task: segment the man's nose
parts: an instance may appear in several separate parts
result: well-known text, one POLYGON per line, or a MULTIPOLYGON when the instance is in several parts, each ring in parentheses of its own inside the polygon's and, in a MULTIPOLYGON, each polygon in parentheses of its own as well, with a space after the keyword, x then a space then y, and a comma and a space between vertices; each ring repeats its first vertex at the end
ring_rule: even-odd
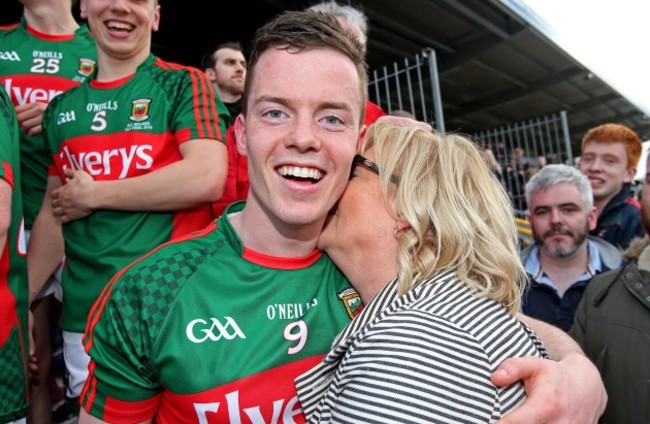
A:
POLYGON ((288 140, 287 147, 296 147, 299 151, 320 150, 321 142, 318 133, 318 127, 311 117, 303 116, 299 114, 295 119, 293 130, 287 140, 288 140))

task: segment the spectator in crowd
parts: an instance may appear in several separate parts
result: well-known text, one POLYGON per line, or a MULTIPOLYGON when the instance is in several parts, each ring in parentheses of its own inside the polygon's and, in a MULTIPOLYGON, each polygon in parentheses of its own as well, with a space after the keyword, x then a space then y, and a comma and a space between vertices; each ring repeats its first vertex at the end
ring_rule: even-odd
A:
POLYGON ((229 112, 233 121, 241 111, 241 100, 244 92, 246 73, 246 60, 244 54, 242 45, 238 42, 227 42, 220 44, 206 52, 202 59, 202 67, 209 79, 214 85, 218 93, 229 112))
POLYGON ((604 239, 622 249, 627 248, 631 240, 636 237, 642 237, 645 232, 641 222, 639 211, 640 206, 638 202, 634 200, 631 184, 636 173, 636 167, 642 151, 642 145, 639 136, 629 128, 621 124, 607 123, 591 129, 584 136, 582 142, 582 155, 578 166, 581 172, 585 174, 590 180, 594 199, 594 204, 598 210, 598 218, 596 227, 592 230, 591 234, 604 239))
MULTIPOLYGON (((341 5, 333 0, 327 0, 310 6, 307 10, 315 12, 325 13, 335 18, 342 27, 357 38, 362 45, 365 53, 367 47, 368 27, 368 20, 365 14, 360 10, 349 5, 341 5)), ((364 115, 364 125, 368 126, 375 122, 379 117, 387 115, 379 105, 378 105, 367 99, 364 115)))
POLYGON ((511 195, 513 200, 513 206, 517 211, 524 212, 527 208, 525 196, 526 175, 525 172, 524 167, 519 161, 512 157, 508 165, 505 169, 503 174, 506 187, 511 195))
MULTIPOLYGON (((205 422, 209 420, 226 421, 235 416, 270 421, 281 414, 298 422, 302 415, 292 379, 321 361, 337 332, 359 312, 360 298, 330 259, 315 248, 327 214, 345 188, 361 133, 363 109, 367 95, 367 75, 362 47, 331 18, 313 12, 284 12, 258 30, 253 46, 242 112, 235 121, 238 147, 248 154, 251 185, 246 203, 233 203, 215 224, 188 238, 166 244, 117 274, 94 305, 84 343, 93 359, 90 376, 84 390, 81 423, 104 421, 182 421, 205 422), (180 330, 165 323, 183 323, 180 330)), ((586 389, 577 384, 598 374, 587 359, 574 351, 563 335, 551 332, 561 363, 530 358, 507 361, 493 377, 503 386, 522 379, 535 387, 522 413, 545 420, 559 412, 562 416, 593 417, 603 408, 603 392, 599 384, 589 384, 586 389), (558 392, 573 394, 571 409, 554 395, 558 392)))
POLYGON ((28 255, 30 293, 37 294, 65 251, 66 261, 62 278, 64 297, 61 323, 65 364, 69 374, 68 396, 78 398, 87 375, 89 358, 84 352, 81 340, 91 305, 114 274, 129 263, 164 242, 203 228, 212 221, 211 203, 217 199, 225 181, 227 158, 223 137, 226 129, 222 118, 228 114, 203 72, 162 61, 150 53, 152 31, 158 30, 160 8, 155 0, 135 2, 87 0, 80 3, 82 17, 86 18, 96 40, 98 66, 90 81, 54 98, 44 113, 42 124, 50 158, 56 158, 51 164, 46 196, 34 224, 28 255))
MULTIPOLYGON (((95 43, 86 26, 81 26, 76 22, 71 9, 73 1, 22 0, 23 10, 21 21, 7 31, 0 34, 1 51, 14 53, 15 60, 0 60, 0 81, 9 95, 16 109, 20 130, 21 172, 22 197, 26 232, 28 240, 34 221, 44 197, 47 180, 47 165, 51 157, 45 146, 42 133, 41 120, 45 108, 54 96, 83 82, 93 73, 96 61, 95 43)), ((50 369, 52 354, 52 333, 57 326, 61 288, 60 267, 49 279, 41 292, 35 295, 32 304, 35 332, 35 352, 38 369, 31 385, 31 400, 30 415, 33 422, 41 424, 49 424, 52 418, 52 408, 50 394, 50 369)), ((58 412, 64 415, 67 404, 58 412)))
MULTIPOLYGON (((633 241, 624 254, 628 262, 621 268, 601 274, 593 278, 586 290, 576 313, 575 322, 570 333, 581 346, 596 365, 601 373, 609 398, 605 412, 600 421, 601 424, 648 424, 650 417, 649 389, 650 373, 650 282, 650 237, 646 236, 633 241)), ((641 202, 641 217, 646 233, 650 234, 650 159, 646 165, 646 173, 641 202)))
MULTIPOLYGON (((229 112, 232 124, 242 108, 242 97, 244 92, 246 73, 246 61, 242 47, 239 42, 229 42, 220 44, 206 52, 202 59, 202 68, 213 83, 229 112)), ((237 151, 233 125, 229 125, 226 134, 226 144, 228 152, 228 173, 222 196, 212 205, 216 217, 220 216, 228 205, 235 201, 245 199, 249 188, 249 182, 247 170, 247 158, 237 151)))
POLYGON ((501 184, 493 178, 476 146, 468 139, 455 135, 445 136, 413 126, 394 126, 378 122, 370 127, 364 139, 363 156, 356 155, 350 180, 321 235, 318 246, 328 254, 359 292, 366 308, 338 336, 329 354, 320 364, 297 379, 298 397, 309 422, 491 422, 503 417, 521 404, 526 395, 522 381, 500 388, 490 382, 490 372, 508 357, 548 357, 541 343, 515 317, 525 283, 525 273, 518 256, 518 242, 510 201, 501 184), (457 395, 472 388, 472 398, 457 395))
POLYGON ((588 235, 595 225, 597 212, 594 206, 589 180, 576 169, 567 165, 558 164, 545 166, 526 184, 526 196, 529 207, 528 218, 535 242, 522 252, 522 260, 530 279, 530 288, 524 293, 522 310, 525 314, 552 324, 567 332, 571 327, 576 309, 590 280, 596 274, 621 266, 622 257, 618 249, 604 240, 588 235))
POLYGON ((0 314, 0 369, 0 392, 2 396, 0 403, 0 423, 23 422, 28 410, 28 356, 29 348, 27 328, 28 324, 28 308, 27 271, 25 257, 25 242, 23 228, 23 203, 21 197, 18 123, 13 104, 4 90, 0 89, 0 314))
MULTIPOLYGON (((502 184, 504 183, 503 176, 503 171, 501 166, 497 160, 491 148, 485 148, 482 152, 483 157, 486 164, 492 173, 502 184)), ((511 199, 512 200, 511 193, 508 193, 511 199)))

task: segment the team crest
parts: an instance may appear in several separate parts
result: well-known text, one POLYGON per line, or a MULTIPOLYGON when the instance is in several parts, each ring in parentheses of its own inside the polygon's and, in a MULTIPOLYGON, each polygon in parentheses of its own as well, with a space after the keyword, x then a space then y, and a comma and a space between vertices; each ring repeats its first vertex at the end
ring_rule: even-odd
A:
POLYGON ((152 99, 139 99, 132 101, 131 115, 129 119, 135 122, 140 122, 149 119, 149 107, 152 99))
POLYGON ((88 59, 80 58, 79 61, 79 67, 77 72, 85 77, 89 76, 94 72, 96 63, 95 61, 88 59))
POLYGON ((351 319, 359 315, 363 308, 363 304, 359 295, 357 291, 353 288, 349 288, 341 292, 337 293, 337 296, 343 303, 349 316, 351 319))

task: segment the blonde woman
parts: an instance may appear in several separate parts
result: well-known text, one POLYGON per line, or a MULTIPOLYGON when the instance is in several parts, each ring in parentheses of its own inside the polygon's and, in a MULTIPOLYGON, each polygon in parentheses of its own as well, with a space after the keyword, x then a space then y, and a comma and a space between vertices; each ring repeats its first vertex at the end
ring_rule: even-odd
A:
POLYGON ((480 152, 468 139, 454 135, 443 136, 414 126, 397 126, 378 123, 369 128, 362 156, 357 155, 349 184, 326 226, 319 243, 346 275, 360 294, 366 307, 360 315, 340 333, 323 363, 297 379, 299 399, 310 422, 446 422, 485 423, 495 421, 522 403, 526 396, 523 383, 497 388, 490 380, 490 375, 502 361, 510 357, 532 356, 547 357, 545 349, 533 333, 513 316, 518 307, 525 274, 518 255, 518 240, 509 199, 503 188, 490 173, 480 152))

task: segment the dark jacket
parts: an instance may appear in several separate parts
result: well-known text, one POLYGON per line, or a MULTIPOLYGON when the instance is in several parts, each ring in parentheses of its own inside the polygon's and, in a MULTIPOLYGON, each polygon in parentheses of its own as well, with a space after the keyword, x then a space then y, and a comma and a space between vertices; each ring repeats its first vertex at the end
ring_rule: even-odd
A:
POLYGON ((626 249, 629 245, 632 239, 645 236, 645 231, 641 222, 640 213, 640 204, 633 197, 633 191, 630 183, 625 183, 622 188, 607 204, 603 210, 599 212, 596 228, 589 233, 592 235, 601 238, 615 245, 622 249, 626 249))
MULTIPOLYGON (((543 321, 560 328, 564 331, 568 331, 573 324, 575 312, 583 296, 585 289, 591 280, 577 282, 567 289, 561 297, 555 289, 545 284, 538 283, 532 275, 528 274, 530 284, 522 297, 522 310, 524 314, 543 321)), ((614 245, 595 237, 590 236, 586 239, 594 243, 600 255, 601 265, 600 273, 620 267, 623 261, 621 253, 614 245)), ((521 252, 521 261, 525 264, 534 246, 533 244, 521 252)))
POLYGON ((625 254, 629 261, 624 267, 598 275, 591 280, 577 311, 574 325, 570 333, 598 368, 604 381, 609 398, 606 410, 600 421, 601 424, 650 424, 650 238, 635 240, 625 254))

